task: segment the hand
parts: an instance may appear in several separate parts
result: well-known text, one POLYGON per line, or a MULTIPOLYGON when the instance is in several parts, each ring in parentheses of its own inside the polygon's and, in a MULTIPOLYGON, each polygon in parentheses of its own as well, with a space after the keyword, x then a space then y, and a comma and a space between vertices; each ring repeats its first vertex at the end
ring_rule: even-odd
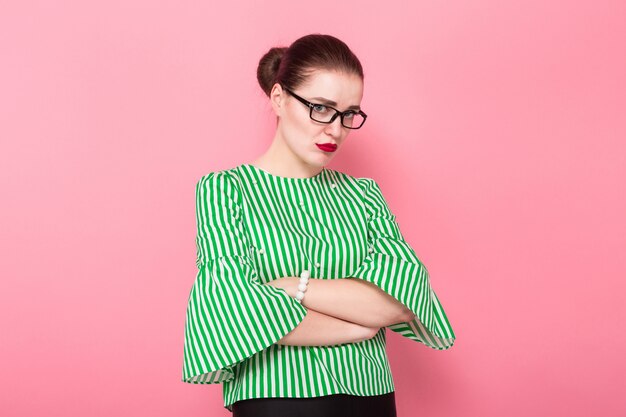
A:
POLYGON ((351 324, 352 337, 354 338, 354 342, 360 342, 374 338, 377 335, 381 328, 377 327, 363 326, 355 323, 347 322, 351 324))

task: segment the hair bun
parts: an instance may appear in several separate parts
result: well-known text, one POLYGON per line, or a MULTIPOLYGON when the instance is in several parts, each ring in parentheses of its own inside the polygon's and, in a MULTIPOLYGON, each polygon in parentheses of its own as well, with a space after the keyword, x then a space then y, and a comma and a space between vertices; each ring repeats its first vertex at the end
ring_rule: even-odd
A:
POLYGON ((282 58, 287 50, 287 47, 272 47, 268 52, 263 55, 259 62, 257 70, 257 79, 262 89, 268 97, 275 82, 282 58))

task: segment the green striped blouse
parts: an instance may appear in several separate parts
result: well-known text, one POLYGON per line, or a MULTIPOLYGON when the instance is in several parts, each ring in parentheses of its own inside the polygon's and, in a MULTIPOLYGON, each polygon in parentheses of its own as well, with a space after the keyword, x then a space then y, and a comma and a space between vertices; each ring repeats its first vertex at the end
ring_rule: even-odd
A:
POLYGON ((197 262, 198 272, 188 299, 185 327, 182 382, 198 384, 223 383, 224 407, 231 411, 234 401, 253 398, 280 397, 314 397, 332 394, 381 395, 395 390, 386 351, 386 328, 381 328, 375 337, 361 342, 324 346, 298 346, 280 345, 276 342, 295 328, 307 314, 307 309, 283 289, 263 284, 280 277, 299 276, 303 269, 311 270, 311 278, 328 279, 359 278, 373 283, 411 309, 416 316, 414 321, 387 326, 391 330, 434 349, 447 349, 453 345, 456 336, 430 283, 428 271, 403 237, 377 183, 371 178, 359 178, 326 168, 314 177, 296 178, 276 176, 248 163, 233 168, 206 174, 196 183, 197 262))

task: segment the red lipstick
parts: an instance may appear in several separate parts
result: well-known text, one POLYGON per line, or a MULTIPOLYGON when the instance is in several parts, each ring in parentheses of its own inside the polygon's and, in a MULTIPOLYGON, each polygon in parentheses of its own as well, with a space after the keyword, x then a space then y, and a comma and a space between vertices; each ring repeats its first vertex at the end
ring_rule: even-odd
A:
POLYGON ((332 152, 336 151, 337 147, 337 145, 336 144, 326 143, 324 144, 316 144, 319 149, 326 152, 332 152))

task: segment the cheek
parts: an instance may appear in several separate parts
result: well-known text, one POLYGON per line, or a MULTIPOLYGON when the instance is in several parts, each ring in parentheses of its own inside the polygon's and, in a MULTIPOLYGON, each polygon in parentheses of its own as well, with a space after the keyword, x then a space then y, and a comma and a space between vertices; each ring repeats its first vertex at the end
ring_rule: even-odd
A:
POLYGON ((309 138, 319 134, 324 130, 324 126, 318 126, 313 123, 310 119, 307 113, 306 117, 301 117, 301 115, 294 117, 290 120, 289 127, 294 136, 294 140, 299 140, 301 142, 303 138, 309 137, 309 138))

